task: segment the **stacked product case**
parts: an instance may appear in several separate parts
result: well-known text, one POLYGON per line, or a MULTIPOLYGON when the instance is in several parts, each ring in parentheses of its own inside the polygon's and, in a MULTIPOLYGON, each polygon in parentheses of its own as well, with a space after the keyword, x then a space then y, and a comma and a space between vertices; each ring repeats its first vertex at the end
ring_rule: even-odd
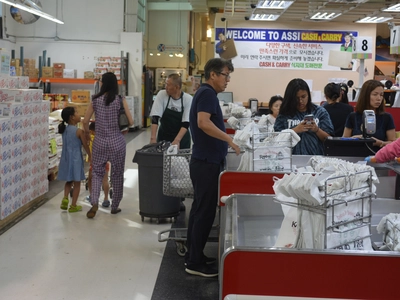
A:
POLYGON ((0 191, 1 200, 0 205, 0 219, 4 219, 29 202, 45 194, 48 190, 48 136, 49 124, 48 120, 49 112, 49 101, 43 101, 43 91, 39 89, 29 89, 29 81, 28 77, 11 77, 7 75, 0 75, 2 84, 0 92, 0 138, 1 142, 0 161, 0 180, 1 184, 0 191), (10 85, 15 88, 10 89, 10 85))

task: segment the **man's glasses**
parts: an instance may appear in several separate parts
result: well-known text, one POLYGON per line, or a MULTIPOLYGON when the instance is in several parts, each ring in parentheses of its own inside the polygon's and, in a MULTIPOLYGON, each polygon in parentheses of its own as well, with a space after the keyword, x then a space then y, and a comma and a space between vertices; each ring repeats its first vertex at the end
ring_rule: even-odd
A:
POLYGON ((218 74, 225 76, 226 80, 229 80, 231 78, 230 75, 231 74, 227 74, 222 72, 218 72, 218 74))

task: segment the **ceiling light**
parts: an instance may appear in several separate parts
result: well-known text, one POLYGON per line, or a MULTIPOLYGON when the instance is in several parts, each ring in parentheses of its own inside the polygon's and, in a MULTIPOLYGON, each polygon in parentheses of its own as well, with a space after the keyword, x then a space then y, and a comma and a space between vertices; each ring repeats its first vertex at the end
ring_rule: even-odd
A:
POLYGON ((329 21, 341 15, 341 12, 332 12, 325 11, 327 12, 318 12, 313 15, 310 19, 313 20, 322 20, 329 21))
POLYGON ((158 53, 157 52, 157 56, 160 56, 162 54, 158 53))
POLYGON ((57 23, 60 24, 64 24, 64 22, 60 20, 59 20, 52 16, 36 9, 29 7, 25 5, 19 4, 15 2, 4 0, 0 0, 0 2, 2 2, 11 6, 13 6, 19 9, 29 12, 33 14, 44 18, 57 23))
POLYGON ((394 5, 393 5, 389 7, 388 8, 383 10, 383 11, 388 12, 400 12, 400 4, 396 4, 394 5))
POLYGON ((270 1, 262 0, 257 3, 256 8, 269 9, 279 9, 286 10, 289 6, 293 4, 294 1, 270 1))
POLYGON ((261 13, 263 14, 258 13, 254 13, 250 16, 249 20, 256 21, 276 21, 280 16, 280 14, 271 14, 261 13))
POLYGON ((153 53, 151 52, 148 54, 151 56, 153 56, 153 53))
POLYGON ((390 20, 394 18, 390 16, 374 16, 372 17, 366 17, 360 20, 356 21, 356 23, 382 23, 390 20))
POLYGON ((169 55, 169 57, 173 57, 174 56, 171 52, 169 55))

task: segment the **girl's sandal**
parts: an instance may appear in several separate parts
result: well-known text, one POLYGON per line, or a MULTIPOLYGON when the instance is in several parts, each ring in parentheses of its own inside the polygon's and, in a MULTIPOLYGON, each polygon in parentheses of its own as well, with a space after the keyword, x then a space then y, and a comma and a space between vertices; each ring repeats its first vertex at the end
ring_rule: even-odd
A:
POLYGON ((70 213, 82 211, 82 206, 76 205, 77 206, 70 205, 70 209, 69 207, 68 212, 70 212, 70 213))
POLYGON ((87 218, 94 218, 98 209, 98 205, 93 205, 95 206, 92 206, 90 210, 87 213, 87 218))
POLYGON ((68 208, 69 201, 68 197, 64 197, 62 200, 60 207, 60 209, 65 210, 69 209, 68 208))

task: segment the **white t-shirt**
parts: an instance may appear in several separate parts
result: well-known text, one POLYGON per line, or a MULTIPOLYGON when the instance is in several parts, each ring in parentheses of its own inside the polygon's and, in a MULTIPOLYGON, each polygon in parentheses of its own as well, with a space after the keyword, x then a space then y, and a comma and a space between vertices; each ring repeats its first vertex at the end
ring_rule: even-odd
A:
MULTIPOLYGON (((169 96, 165 90, 161 90, 157 95, 153 103, 151 111, 150 116, 158 116, 162 117, 162 116, 167 105, 169 96)), ((189 116, 192 100, 192 96, 186 93, 183 93, 183 104, 184 110, 182 118, 182 122, 189 122, 189 116)), ((181 113, 182 103, 181 98, 176 100, 170 97, 168 108, 181 113)))

